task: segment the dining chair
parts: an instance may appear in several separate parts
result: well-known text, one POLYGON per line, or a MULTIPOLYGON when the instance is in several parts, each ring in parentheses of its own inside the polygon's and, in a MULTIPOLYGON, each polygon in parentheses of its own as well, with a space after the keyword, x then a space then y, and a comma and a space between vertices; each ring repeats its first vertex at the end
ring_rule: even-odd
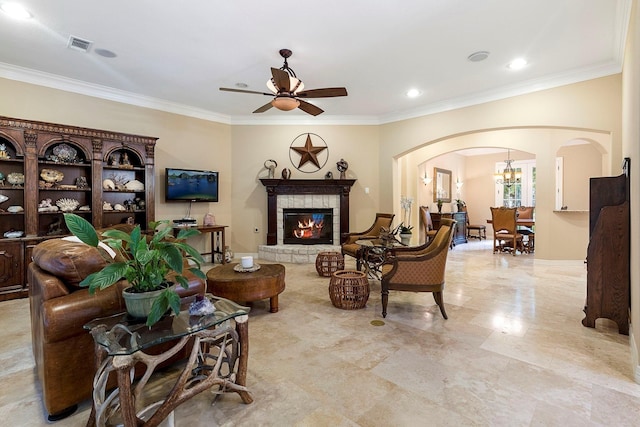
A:
POLYGON ((425 243, 429 242, 429 241, 435 237, 437 230, 434 230, 433 223, 429 209, 427 206, 420 206, 419 209, 420 217, 420 221, 425 238, 425 243))
MULTIPOLYGON (((518 233, 523 235, 526 239, 524 241, 524 247, 526 252, 530 253, 534 252, 535 242, 535 235, 534 228, 529 226, 523 225, 518 225, 517 228, 518 233)), ((517 220, 526 219, 533 219, 535 206, 521 206, 517 208, 517 220)))
POLYGON ((517 232, 516 217, 516 208, 498 207, 490 207, 492 218, 492 223, 494 239, 493 246, 493 253, 509 249, 510 248, 515 256, 517 250, 524 253, 523 240, 523 235, 517 232))
POLYGON ((467 232, 467 240, 473 237, 480 239, 478 240, 486 239, 486 225, 482 224, 471 224, 470 221, 468 212, 466 204, 459 207, 461 212, 465 212, 466 216, 467 232), (471 235, 471 231, 475 231, 477 234, 475 235, 471 235))

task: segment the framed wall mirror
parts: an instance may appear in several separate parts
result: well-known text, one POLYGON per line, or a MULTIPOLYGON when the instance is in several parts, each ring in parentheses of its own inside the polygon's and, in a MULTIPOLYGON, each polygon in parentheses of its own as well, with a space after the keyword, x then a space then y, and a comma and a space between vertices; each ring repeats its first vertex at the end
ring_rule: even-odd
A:
POLYGON ((433 190, 433 201, 436 203, 438 199, 445 203, 451 203, 451 179, 452 175, 451 171, 434 167, 434 171, 433 190))

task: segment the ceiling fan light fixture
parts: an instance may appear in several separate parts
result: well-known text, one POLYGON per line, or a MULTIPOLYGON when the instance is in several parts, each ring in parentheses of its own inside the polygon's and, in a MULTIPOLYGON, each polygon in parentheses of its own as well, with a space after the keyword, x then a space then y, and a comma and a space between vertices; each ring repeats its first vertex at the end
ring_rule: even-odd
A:
POLYGON ((296 109, 301 103, 296 99, 291 97, 281 96, 282 97, 277 97, 271 101, 272 106, 282 111, 290 111, 296 109))
MULTIPOLYGON (((304 86, 303 82, 295 77, 289 76, 290 82, 291 93, 295 93, 303 90, 304 86)), ((274 84, 273 77, 267 81, 266 84, 269 90, 275 94, 277 94, 278 90, 274 84)))

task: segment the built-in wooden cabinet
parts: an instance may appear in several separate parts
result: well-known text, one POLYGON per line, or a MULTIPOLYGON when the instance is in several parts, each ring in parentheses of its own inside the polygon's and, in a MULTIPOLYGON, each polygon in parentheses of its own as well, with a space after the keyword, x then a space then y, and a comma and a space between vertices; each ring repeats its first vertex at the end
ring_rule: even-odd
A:
POLYGON ((26 270, 33 247, 42 240, 68 235, 63 219, 63 209, 81 215, 98 228, 129 221, 146 226, 155 217, 154 178, 154 151, 157 138, 4 117, 0 117, 0 300, 23 297, 27 295, 26 270))
POLYGON ((587 294, 584 309, 585 317, 582 321, 583 326, 595 328, 597 319, 602 318, 610 319, 616 323, 620 334, 629 335, 630 287, 630 159, 625 157, 621 176, 590 178, 589 242, 587 250, 587 294))

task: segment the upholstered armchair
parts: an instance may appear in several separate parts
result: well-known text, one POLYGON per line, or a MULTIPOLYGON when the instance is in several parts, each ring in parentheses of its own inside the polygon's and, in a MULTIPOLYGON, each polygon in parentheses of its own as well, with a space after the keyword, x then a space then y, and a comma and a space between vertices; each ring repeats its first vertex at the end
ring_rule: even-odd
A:
POLYGON ((356 264, 358 272, 361 268, 361 257, 359 256, 361 247, 356 242, 357 240, 376 239, 380 237, 381 228, 384 228, 388 231, 391 227, 391 225, 395 214, 381 213, 377 213, 373 224, 366 231, 360 232, 349 233, 345 241, 340 248, 343 255, 348 255, 356 259, 356 264))
POLYGON ((443 302, 443 292, 445 281, 445 267, 454 228, 456 221, 448 218, 441 218, 441 225, 432 241, 427 244, 414 248, 406 248, 393 252, 382 269, 381 287, 382 291, 382 315, 386 318, 389 293, 390 290, 418 292, 432 292, 436 303, 439 307, 443 318, 448 319, 443 302))
MULTIPOLYGON (((38 244, 33 250, 33 261, 28 268, 29 296, 31 319, 32 343, 36 375, 41 385, 43 402, 49 421, 55 421, 73 413, 80 402, 91 397, 93 380, 95 372, 94 342, 89 332, 83 329, 83 325, 96 318, 124 312, 126 308, 120 291, 129 284, 123 280, 114 285, 91 295, 87 289, 78 285, 88 274, 102 269, 108 263, 99 249, 77 242, 60 239, 51 239, 38 244)), ((188 290, 178 286, 176 290, 182 298, 205 293, 205 285, 202 280, 186 272, 189 283, 188 290)), ((148 349, 151 354, 172 345, 164 343, 161 348, 148 349)), ((172 360, 188 355, 183 351, 172 360)))

